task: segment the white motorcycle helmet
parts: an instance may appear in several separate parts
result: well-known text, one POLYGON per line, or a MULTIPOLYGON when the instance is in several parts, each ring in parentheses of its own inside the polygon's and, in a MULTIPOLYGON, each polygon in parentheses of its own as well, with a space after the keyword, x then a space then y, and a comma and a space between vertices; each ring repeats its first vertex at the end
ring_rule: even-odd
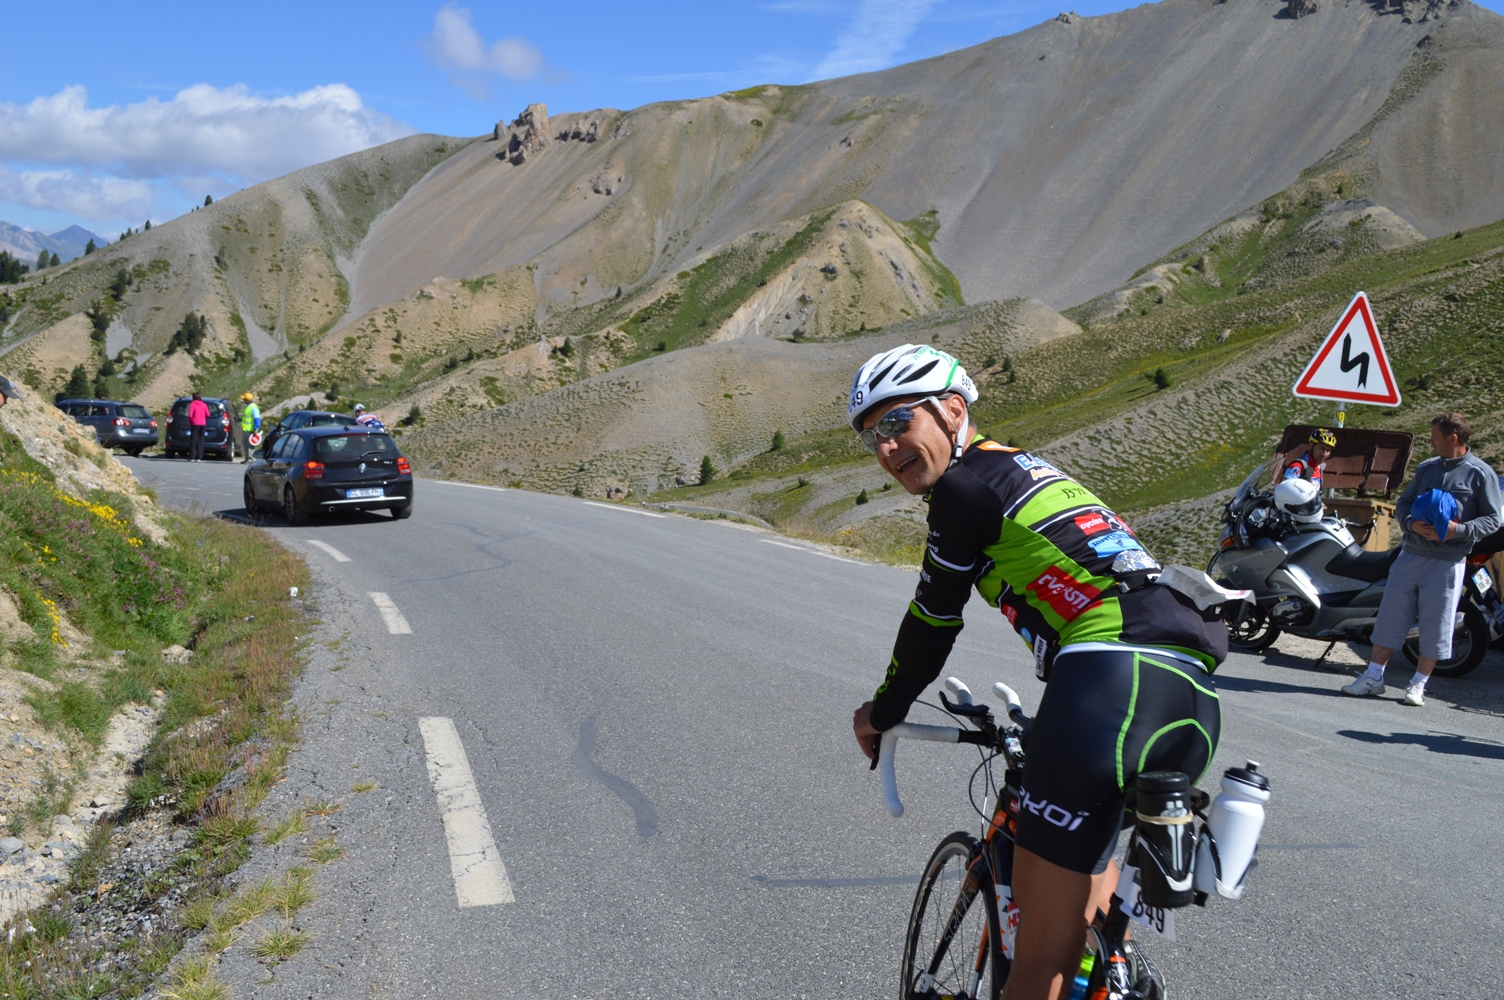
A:
POLYGON ((1288 515, 1294 522, 1301 524, 1317 523, 1321 520, 1323 513, 1323 504, 1318 487, 1309 480, 1294 478, 1284 480, 1277 485, 1274 492, 1274 503, 1276 508, 1288 515))

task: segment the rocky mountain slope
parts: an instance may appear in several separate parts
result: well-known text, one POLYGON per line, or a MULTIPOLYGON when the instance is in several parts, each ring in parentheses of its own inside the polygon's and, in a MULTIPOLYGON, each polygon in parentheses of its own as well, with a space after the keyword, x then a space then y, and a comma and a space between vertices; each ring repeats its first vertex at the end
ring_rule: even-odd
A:
POLYGON ((891 70, 799 87, 766 86, 690 101, 550 116, 540 104, 476 140, 418 136, 295 173, 147 231, 0 299, 5 362, 44 390, 56 389, 80 360, 105 389, 159 406, 191 386, 230 393, 253 385, 267 403, 371 404, 403 428, 416 462, 429 470, 549 488, 662 488, 707 454, 725 468, 752 461, 775 430, 819 438, 839 426, 838 397, 853 359, 881 345, 931 335, 967 345, 970 366, 997 370, 997 420, 1066 405, 1065 387, 1096 391, 1152 362, 1289 332, 1290 305, 1280 288, 1504 217, 1504 20, 1465 1, 1289 5, 1270 0, 1169 0, 1098 18, 1065 15, 1011 36, 891 70), (1223 317, 1219 330, 1194 334, 1159 316, 1178 304, 1223 317), (204 343, 174 347, 171 340, 189 310, 208 319, 204 343), (1284 305, 1232 310, 1223 300, 1266 292, 1284 305), (601 430, 617 420, 633 429, 626 438, 601 430))

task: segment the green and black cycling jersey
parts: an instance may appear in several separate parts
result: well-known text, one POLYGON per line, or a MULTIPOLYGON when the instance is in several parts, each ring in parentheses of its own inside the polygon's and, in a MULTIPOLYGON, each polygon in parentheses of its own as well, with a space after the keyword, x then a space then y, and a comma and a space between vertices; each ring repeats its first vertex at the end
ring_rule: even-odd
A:
POLYGON ((986 602, 1000 610, 1034 653, 1037 673, 1043 680, 1061 647, 1090 641, 1174 650, 1214 670, 1227 655, 1225 627, 1206 621, 1190 600, 1166 587, 1144 584, 1146 571, 1158 568, 1129 527, 1089 491, 1041 458, 977 435, 960 460, 937 481, 929 496, 929 531, 919 586, 901 625, 886 677, 876 694, 870 723, 881 731, 903 720, 912 701, 937 677, 963 624, 962 611, 974 586, 986 602))

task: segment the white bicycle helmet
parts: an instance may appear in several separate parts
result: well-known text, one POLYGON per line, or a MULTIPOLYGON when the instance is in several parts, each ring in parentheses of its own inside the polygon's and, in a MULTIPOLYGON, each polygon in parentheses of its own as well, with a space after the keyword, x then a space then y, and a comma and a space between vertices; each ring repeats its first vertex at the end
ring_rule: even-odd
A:
POLYGON ((863 417, 866 411, 888 399, 906 396, 938 396, 950 393, 959 394, 969 406, 977 400, 978 394, 973 382, 955 357, 927 345, 905 344, 874 356, 861 366, 853 381, 847 408, 848 418, 853 430, 860 431, 863 417))
POLYGON ((1320 522, 1323 512, 1323 504, 1318 487, 1312 481, 1301 479, 1287 479, 1280 482, 1274 492, 1274 501, 1276 508, 1287 514, 1297 523, 1307 524, 1320 522))

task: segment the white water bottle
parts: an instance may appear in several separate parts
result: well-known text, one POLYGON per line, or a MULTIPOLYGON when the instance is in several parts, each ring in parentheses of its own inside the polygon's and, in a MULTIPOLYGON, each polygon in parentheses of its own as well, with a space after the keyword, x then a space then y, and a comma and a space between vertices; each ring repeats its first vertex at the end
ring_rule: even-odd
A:
POLYGON ((1226 898, 1239 899, 1244 891, 1244 879, 1251 865, 1265 818, 1265 805, 1270 799, 1269 782, 1258 770, 1258 762, 1248 761, 1244 768, 1231 768, 1225 771, 1221 782, 1222 792, 1214 799, 1198 845, 1194 873, 1194 888, 1208 894, 1214 892, 1226 898))

